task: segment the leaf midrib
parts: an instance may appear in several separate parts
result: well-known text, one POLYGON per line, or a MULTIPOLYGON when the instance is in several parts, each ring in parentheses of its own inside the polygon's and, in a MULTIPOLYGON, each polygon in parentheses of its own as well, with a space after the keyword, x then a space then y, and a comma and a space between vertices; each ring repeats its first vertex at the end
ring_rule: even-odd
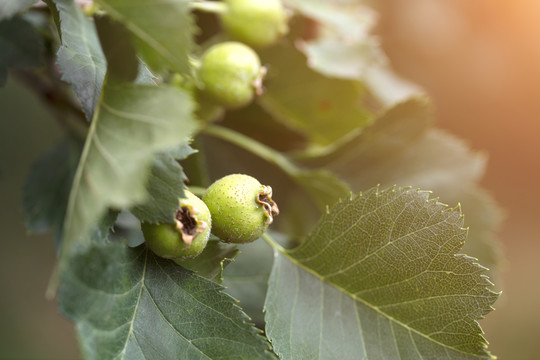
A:
MULTIPOLYGON (((144 267, 142 272, 142 276, 140 282, 141 285, 137 297, 137 302, 136 302, 132 318, 131 317, 130 325, 123 348, 119 355, 122 359, 125 354, 126 348, 127 350, 127 345, 132 334, 136 338, 133 330, 133 326, 137 312, 138 312, 139 305, 142 293, 142 289, 145 287, 144 284, 146 274, 146 270, 148 254, 149 253, 145 252, 144 267)), ((139 345, 142 354, 144 355, 139 345)), ((138 340, 136 340, 136 341, 138 345, 138 340)))
MULTIPOLYGON (((74 213, 74 209, 77 203, 79 190, 81 185, 83 173, 86 167, 86 163, 88 159, 89 153, 93 143, 92 139, 97 127, 100 111, 100 107, 98 104, 94 113, 87 136, 87 140, 85 143, 73 181, 72 188, 70 192, 68 204, 66 211, 66 219, 63 230, 64 236, 59 264, 59 270, 62 270, 67 264, 70 248, 76 239, 74 239, 72 225, 74 213)), ((103 92, 102 90, 98 103, 102 102, 103 92)))

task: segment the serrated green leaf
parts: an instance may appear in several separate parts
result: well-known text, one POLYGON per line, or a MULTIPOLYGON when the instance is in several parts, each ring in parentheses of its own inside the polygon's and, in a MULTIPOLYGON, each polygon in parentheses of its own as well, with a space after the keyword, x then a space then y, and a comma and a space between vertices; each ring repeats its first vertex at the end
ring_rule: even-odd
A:
POLYGON ((154 156, 160 152, 182 143, 195 130, 195 122, 192 118, 193 105, 190 95, 179 89, 126 84, 127 85, 108 85, 104 87, 103 95, 90 127, 83 152, 78 165, 70 195, 64 228, 64 237, 61 262, 65 262, 76 245, 82 242, 81 238, 108 208, 120 209, 147 201, 147 192, 145 188, 154 156))
POLYGON ((158 72, 167 69, 183 73, 190 73, 190 66, 188 56, 193 47, 192 36, 195 30, 189 7, 190 0, 97 0, 96 2, 111 16, 125 25, 134 36, 135 43, 144 61, 154 70, 158 72))
POLYGON ((277 354, 286 359, 399 359, 490 359, 486 343, 477 320, 489 313, 498 295, 491 290, 492 284, 484 274, 485 269, 466 256, 456 255, 463 245, 466 235, 460 209, 449 209, 435 199, 429 199, 429 193, 408 188, 393 188, 383 191, 375 188, 339 203, 326 214, 299 247, 289 251, 281 249, 277 251, 265 305, 267 325, 266 330, 277 354))
POLYGON ((7 19, 11 17, 17 13, 25 10, 31 6, 32 4, 37 2, 37 0, 2 0, 0 3, 0 21, 7 19))
POLYGON ((25 224, 28 231, 33 232, 42 232, 52 228, 56 231, 55 237, 58 246, 61 236, 61 232, 68 201, 69 192, 77 166, 77 162, 82 149, 80 145, 72 140, 66 139, 56 145, 43 155, 33 167, 27 179, 25 186, 23 205, 25 224))
POLYGON ((94 23, 84 15, 81 9, 73 0, 46 0, 55 15, 57 26, 62 44, 57 53, 57 62, 62 73, 62 79, 70 84, 81 103, 82 107, 87 119, 91 119, 99 99, 104 81, 107 65, 97 34, 94 23))
POLYGON ((209 240, 209 241, 203 252, 195 258, 176 262, 181 266, 187 269, 195 272, 199 275, 221 284, 223 280, 223 271, 230 263, 234 261, 239 252, 238 248, 233 244, 226 244, 215 238, 209 240))
POLYGON ((178 199, 184 196, 185 182, 187 179, 182 167, 177 161, 184 159, 195 152, 189 145, 186 140, 183 144, 176 149, 160 153, 154 157, 150 175, 146 188, 149 195, 148 200, 144 204, 138 205, 131 210, 134 215, 138 217, 141 221, 152 223, 174 223, 174 213, 178 208, 178 199))
POLYGON ((352 130, 366 126, 372 121, 373 115, 365 102, 368 93, 361 83, 345 80, 328 78, 309 69, 306 64, 307 60, 290 43, 262 51, 261 56, 263 63, 268 64, 268 74, 265 80, 265 93, 256 100, 271 114, 278 120, 290 127, 305 134, 314 143, 320 145, 327 145, 346 135, 352 130))
POLYGON ((8 68, 27 69, 40 66, 43 47, 43 42, 41 37, 31 24, 19 17, 15 17, 8 20, 0 21, 0 86, 4 86, 7 80, 7 72, 8 68))
POLYGON ((92 247, 70 259, 69 270, 64 273, 60 296, 60 305, 63 312, 76 323, 83 355, 87 359, 165 359, 273 359, 268 342, 262 337, 257 329, 247 322, 248 318, 236 304, 234 299, 224 293, 221 286, 180 267, 169 260, 158 258, 143 246, 132 249, 116 242, 92 247))

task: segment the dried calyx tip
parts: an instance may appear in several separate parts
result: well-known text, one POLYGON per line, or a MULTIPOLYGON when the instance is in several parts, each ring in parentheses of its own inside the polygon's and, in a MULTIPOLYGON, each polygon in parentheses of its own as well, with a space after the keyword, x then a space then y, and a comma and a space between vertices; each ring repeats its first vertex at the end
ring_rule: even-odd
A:
POLYGON ((195 237, 206 229, 207 225, 204 221, 199 221, 192 217, 200 213, 198 210, 190 206, 183 206, 179 209, 175 211, 175 221, 177 230, 181 232, 184 243, 189 247, 195 237))
POLYGON ((276 203, 272 199, 272 187, 263 185, 256 200, 262 205, 268 218, 267 219, 267 224, 271 224, 273 221, 273 217, 279 215, 279 209, 276 203))

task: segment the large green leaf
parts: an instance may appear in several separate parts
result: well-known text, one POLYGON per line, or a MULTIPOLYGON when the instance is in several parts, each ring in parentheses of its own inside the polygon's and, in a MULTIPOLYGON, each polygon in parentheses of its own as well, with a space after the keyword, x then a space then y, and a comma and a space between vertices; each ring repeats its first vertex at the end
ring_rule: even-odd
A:
POLYGON ((28 69, 29 68, 41 66, 41 57, 43 48, 43 44, 38 32, 34 29, 32 25, 20 17, 15 17, 11 19, 0 21, 0 86, 4 86, 7 80, 7 72, 8 68, 28 69))
POLYGON ((174 150, 164 152, 159 154, 154 157, 150 176, 146 188, 149 195, 148 199, 145 203, 138 205, 131 210, 141 221, 155 223, 174 222, 174 213, 178 208, 178 198, 184 197, 185 182, 187 179, 182 167, 177 161, 184 159, 195 152, 188 144, 186 140, 181 146, 174 150))
POLYGON ((33 232, 41 232, 53 228, 56 233, 57 246, 61 237, 61 233, 69 195, 69 191, 81 152, 81 145, 69 139, 66 139, 57 144, 42 156, 33 167, 28 177, 25 187, 23 205, 25 224, 28 231, 33 232))
POLYGON ((62 79, 71 84, 75 93, 81 102, 83 111, 89 121, 92 117, 93 113, 99 99, 105 76, 107 64, 101 48, 94 23, 84 15, 80 7, 74 1, 66 0, 48 0, 47 2, 56 15, 57 26, 62 44, 59 49, 57 62, 62 73, 62 79))
POLYGON ((134 36, 136 45, 144 61, 155 71, 170 69, 178 72, 189 73, 190 69, 188 55, 192 49, 192 36, 195 29, 190 12, 189 4, 192 0, 97 0, 96 2, 111 16, 124 24, 134 36))
POLYGON ((60 295, 60 307, 65 314, 75 322, 84 358, 100 360, 113 359, 251 359, 273 359, 268 342, 260 335, 260 331, 247 322, 248 318, 236 304, 235 300, 223 292, 221 286, 179 266, 171 261, 157 257, 143 246, 133 249, 116 242, 92 246, 70 259, 68 271, 64 272, 60 295))
MULTIPOLYGON (((81 238, 108 208, 123 208, 146 202, 147 197, 146 185, 155 154, 181 144, 196 127, 192 115, 193 105, 190 95, 184 91, 176 88, 160 88, 149 86, 127 85, 105 85, 101 101, 92 121, 72 187, 64 226, 63 261, 68 257, 74 244, 84 242, 81 238)), ((171 198, 176 198, 174 193, 171 198)))
POLYGON ((327 145, 346 135, 353 130, 364 127, 369 124, 373 116, 367 105, 367 92, 362 84, 354 81, 328 78, 309 69, 306 58, 291 45, 284 44, 261 52, 262 61, 268 64, 269 71, 265 81, 265 93, 258 98, 258 102, 278 120, 290 127, 303 133, 316 145, 327 145))
POLYGON ((0 3, 0 21, 8 18, 14 15, 19 12, 23 11, 30 7, 32 4, 37 2, 37 0, 2 0, 0 3))
POLYGON ((276 256, 265 306, 267 325, 266 330, 276 352, 285 359, 488 359, 487 343, 477 320, 490 312, 498 295, 490 289, 492 284, 484 274, 485 269, 467 256, 457 255, 466 238, 466 230, 462 228, 463 218, 459 209, 450 209, 435 199, 429 199, 429 193, 408 188, 391 188, 384 191, 375 188, 337 204, 321 220, 299 247, 289 251, 277 247, 276 256))

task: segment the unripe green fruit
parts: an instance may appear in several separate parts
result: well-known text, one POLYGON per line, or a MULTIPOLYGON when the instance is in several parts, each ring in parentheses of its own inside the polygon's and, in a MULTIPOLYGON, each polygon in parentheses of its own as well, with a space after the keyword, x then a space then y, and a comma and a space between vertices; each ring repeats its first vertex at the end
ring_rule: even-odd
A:
POLYGON ((186 198, 179 199, 179 208, 175 213, 175 224, 164 223, 158 224, 142 223, 141 226, 147 246, 157 255, 165 258, 177 260, 183 260, 195 257, 203 251, 207 243, 209 237, 211 226, 211 218, 209 210, 203 201, 189 191, 185 191, 186 198))
POLYGON ((254 97, 255 93, 260 90, 260 84, 264 75, 264 70, 261 66, 260 60, 258 56, 252 49, 245 45, 237 42, 223 42, 215 45, 211 47, 203 54, 200 67, 198 71, 198 77, 203 86, 203 91, 215 101, 226 108, 231 109, 242 107, 250 103, 254 97))
POLYGON ((232 174, 219 179, 210 186, 203 197, 203 200, 207 205, 212 215, 213 223, 212 233, 225 242, 238 243, 252 242, 260 237, 266 230, 268 226, 273 220, 273 216, 279 214, 278 207, 271 198, 272 190, 270 186, 261 185, 259 181, 251 176, 240 174, 232 174))
POLYGON ((280 0, 225 0, 227 7, 227 11, 222 14, 222 22, 226 32, 233 38, 252 46, 257 47, 262 47, 270 45, 286 34, 288 30, 286 13, 280 0))

